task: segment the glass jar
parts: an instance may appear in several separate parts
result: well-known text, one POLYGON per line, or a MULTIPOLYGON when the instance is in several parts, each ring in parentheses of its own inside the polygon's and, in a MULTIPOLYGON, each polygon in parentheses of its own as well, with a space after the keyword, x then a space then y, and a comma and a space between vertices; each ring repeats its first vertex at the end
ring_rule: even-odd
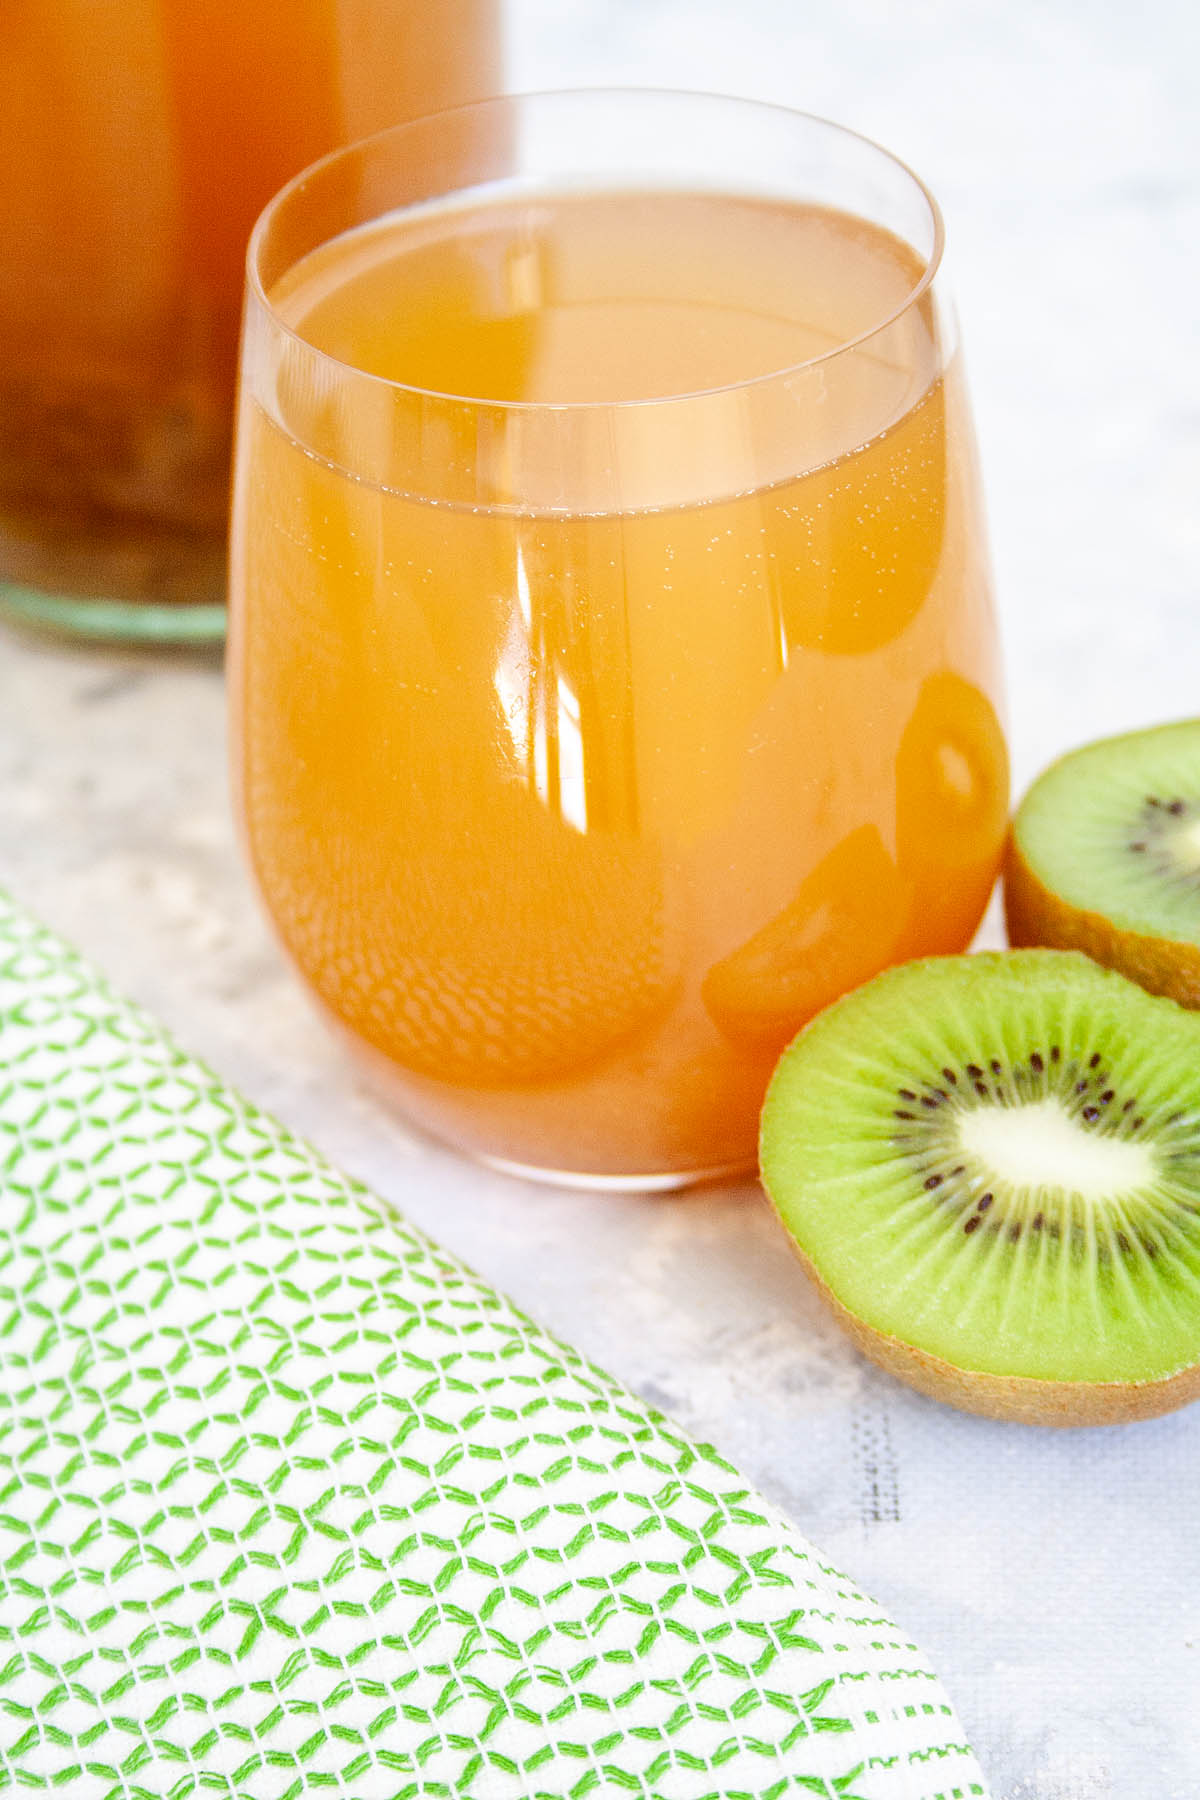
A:
POLYGON ((0 613, 40 625, 89 636, 197 641, 222 636, 231 423, 246 241, 257 213, 285 179, 341 142, 495 89, 499 77, 498 0, 131 0, 8 0, 0 9, 0 515, 0 613))

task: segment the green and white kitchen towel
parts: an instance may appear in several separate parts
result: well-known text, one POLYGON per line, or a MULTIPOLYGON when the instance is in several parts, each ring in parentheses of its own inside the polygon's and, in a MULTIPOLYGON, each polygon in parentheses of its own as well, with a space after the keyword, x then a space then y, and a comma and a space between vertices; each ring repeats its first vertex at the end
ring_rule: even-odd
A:
POLYGON ((723 1462, 552 1338, 315 1152, 221 1084, 51 935, 0 897, 0 1787, 60 1789, 72 1796, 344 1796, 507 1800, 613 1794, 652 1800, 966 1800, 986 1787, 943 1690, 918 1649, 723 1462))

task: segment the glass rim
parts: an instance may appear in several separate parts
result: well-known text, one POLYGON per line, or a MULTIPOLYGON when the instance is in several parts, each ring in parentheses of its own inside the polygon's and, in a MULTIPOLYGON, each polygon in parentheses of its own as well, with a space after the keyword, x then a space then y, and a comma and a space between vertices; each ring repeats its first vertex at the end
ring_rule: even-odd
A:
MULTIPOLYGON (((778 102, 708 90, 649 86, 603 85, 528 90, 482 97, 408 119, 338 147, 303 168, 276 191, 257 218, 248 241, 245 262, 247 298, 261 307, 276 329, 308 357, 387 392, 426 401, 507 415, 556 413, 576 416, 662 407, 757 390, 827 364, 866 345, 901 320, 931 288, 944 258, 945 230, 941 208, 927 184, 905 160, 868 135, 825 116, 778 102), (613 100, 650 99, 716 102, 813 124, 866 147, 908 178, 928 209, 932 230, 932 245, 920 277, 896 306, 864 330, 813 356, 729 383, 677 393, 618 400, 506 400, 437 389, 382 376, 320 348, 284 320, 267 293, 258 270, 264 241, 279 210, 311 181, 344 161, 434 122, 494 108, 532 102, 595 98, 613 100)), ((433 203, 465 190, 452 188, 433 203)), ((323 240, 323 245, 335 242, 339 233, 323 240)))

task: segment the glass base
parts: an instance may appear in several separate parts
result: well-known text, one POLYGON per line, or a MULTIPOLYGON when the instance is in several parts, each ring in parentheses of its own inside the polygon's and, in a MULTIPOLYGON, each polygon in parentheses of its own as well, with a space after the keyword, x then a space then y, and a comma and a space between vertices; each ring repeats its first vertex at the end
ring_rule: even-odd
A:
POLYGON ((618 1175, 554 1169, 524 1164, 469 1149, 464 1152, 471 1160, 500 1173, 542 1185, 589 1192, 665 1194, 695 1187, 756 1176, 757 1170, 753 1159, 711 1168, 639 1175, 625 1174, 618 1175))
POLYGON ((226 633, 226 548, 223 522, 218 516, 208 528, 190 528, 133 517, 78 521, 51 515, 45 508, 20 514, 0 506, 0 618, 31 631, 76 640, 138 646, 191 646, 220 644, 226 633))
POLYGON ((221 603, 132 601, 46 592, 18 585, 0 584, 0 616, 22 626, 57 635, 108 643, 209 645, 222 642, 226 632, 226 607, 221 603))
POLYGON ((494 1142, 512 1141, 513 1131, 497 1123, 489 1132, 480 1120, 475 1122, 476 1140, 472 1141, 472 1128, 447 1102, 445 1090, 431 1080, 397 1068, 388 1058, 350 1032, 341 1020, 317 999, 316 1011, 342 1047, 363 1084, 384 1109, 408 1129, 470 1162, 501 1174, 543 1186, 582 1192, 624 1194, 664 1194, 725 1181, 740 1181, 757 1176, 756 1149, 721 1164, 665 1169, 608 1171, 525 1161, 519 1156, 504 1156, 484 1147, 488 1137, 494 1142))

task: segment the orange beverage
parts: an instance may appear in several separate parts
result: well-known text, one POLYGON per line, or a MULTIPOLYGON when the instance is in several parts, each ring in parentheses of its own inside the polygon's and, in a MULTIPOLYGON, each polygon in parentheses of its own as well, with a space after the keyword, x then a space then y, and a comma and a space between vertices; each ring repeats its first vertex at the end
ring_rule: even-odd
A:
POLYGON ((0 7, 0 578, 32 590, 7 601, 20 614, 78 629, 157 635, 220 634, 233 392, 246 243, 257 212, 281 182, 333 146, 415 114, 478 96, 496 85, 496 0, 441 0, 433 7, 402 0, 16 0, 0 7), (153 604, 174 601, 177 615, 153 617, 153 604))
POLYGON ((260 248, 269 289, 248 322, 234 551, 234 702, 245 824, 254 871, 283 943, 324 1009, 417 1121, 498 1162, 572 1177, 665 1184, 750 1162, 764 1085, 779 1050, 811 1014, 893 959, 966 946, 983 912, 1002 846, 1008 793, 991 600, 963 376, 927 288, 928 259, 885 226, 814 201, 675 186, 619 190, 504 181, 359 224, 274 268, 269 225, 260 248))

